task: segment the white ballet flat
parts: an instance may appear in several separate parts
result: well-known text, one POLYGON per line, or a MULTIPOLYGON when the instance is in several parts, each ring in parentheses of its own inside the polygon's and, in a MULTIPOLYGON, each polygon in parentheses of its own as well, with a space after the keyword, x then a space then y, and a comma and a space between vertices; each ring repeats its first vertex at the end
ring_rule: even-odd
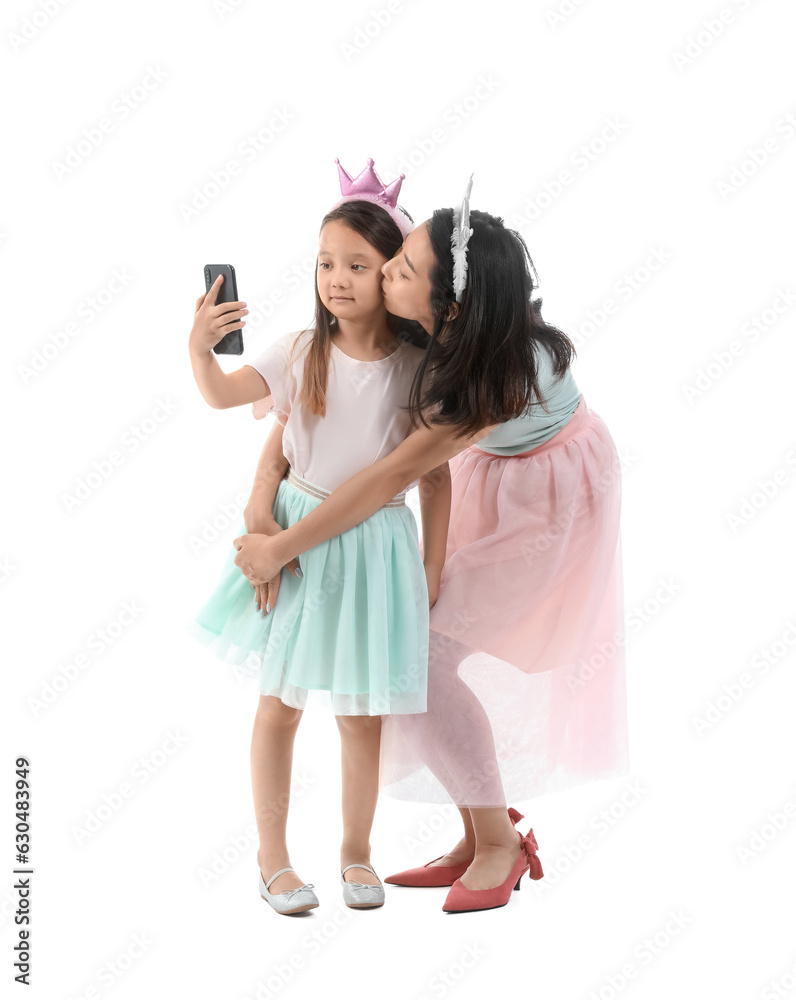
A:
POLYGON ((279 893, 271 894, 267 889, 278 876, 286 872, 295 871, 291 866, 278 871, 265 883, 261 872, 259 872, 259 888, 260 894, 271 906, 276 911, 283 914, 291 914, 305 911, 317 907, 319 902, 313 890, 314 884, 306 884, 300 888, 285 890, 279 893))
POLYGON ((353 867, 362 868, 376 875, 375 871, 367 865, 361 863, 348 865, 341 872, 341 881, 343 885, 343 898, 346 905, 353 908, 371 908, 383 905, 385 900, 383 884, 374 885, 357 882, 347 882, 344 877, 346 871, 353 867))

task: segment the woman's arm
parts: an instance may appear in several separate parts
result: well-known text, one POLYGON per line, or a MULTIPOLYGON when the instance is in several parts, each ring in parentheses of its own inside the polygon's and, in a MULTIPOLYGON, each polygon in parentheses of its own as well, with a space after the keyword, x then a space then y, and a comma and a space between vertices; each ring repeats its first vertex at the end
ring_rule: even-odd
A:
POLYGON ((423 560, 429 595, 429 606, 433 607, 438 595, 441 575, 446 556, 451 497, 450 465, 446 462, 420 477, 419 487, 422 529, 422 540, 423 560))
POLYGON ((495 429, 497 423, 468 436, 455 437, 456 428, 449 425, 435 425, 417 428, 390 454, 353 476, 299 521, 272 538, 261 535, 248 535, 235 539, 233 543, 238 551, 235 562, 252 582, 261 582, 261 578, 269 579, 290 560, 318 544, 347 530, 364 520, 413 482, 450 459, 495 429))

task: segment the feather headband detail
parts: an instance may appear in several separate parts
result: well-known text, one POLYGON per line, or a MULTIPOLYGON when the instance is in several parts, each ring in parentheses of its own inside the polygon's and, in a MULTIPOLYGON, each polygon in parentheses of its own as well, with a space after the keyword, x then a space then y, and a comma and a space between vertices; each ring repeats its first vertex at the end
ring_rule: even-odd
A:
POLYGON ((473 231, 469 226, 470 216, 469 199, 473 182, 473 174, 471 174, 464 196, 461 207, 454 209, 453 222, 454 227, 451 239, 453 262, 453 282, 456 302, 461 303, 467 277, 467 245, 473 231))

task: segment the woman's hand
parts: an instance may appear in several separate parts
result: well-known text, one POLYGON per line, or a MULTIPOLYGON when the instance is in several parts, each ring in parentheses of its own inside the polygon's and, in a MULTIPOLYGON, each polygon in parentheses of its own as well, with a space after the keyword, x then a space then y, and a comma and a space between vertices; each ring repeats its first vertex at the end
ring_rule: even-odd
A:
MULTIPOLYGON (((255 486, 244 511, 244 522, 248 535, 262 534, 272 536, 284 530, 260 501, 255 486)), ((254 596, 258 609, 264 615, 269 613, 275 606, 280 585, 281 571, 278 571, 271 579, 263 583, 254 584, 250 581, 254 592, 254 596)), ((286 568, 295 575, 295 570, 299 568, 298 559, 293 559, 287 564, 286 568)))
POLYGON ((442 568, 433 564, 424 564, 425 571, 429 596, 429 608, 433 607, 438 598, 442 568))
MULTIPOLYGON (((253 585, 264 584, 278 576, 283 565, 276 554, 275 536, 261 533, 243 535, 232 540, 237 552, 234 562, 253 585)), ((291 564, 298 561, 292 559, 291 564)), ((293 575, 300 575, 300 571, 293 575)))
POLYGON ((215 304, 224 276, 219 275, 206 293, 200 296, 196 301, 194 322, 189 337, 189 350, 191 354, 199 355, 209 353, 229 332, 242 329, 246 322, 242 317, 248 313, 245 302, 240 301, 215 304))
MULTIPOLYGON (((257 610, 264 616, 270 612, 276 604, 280 583, 281 571, 268 581, 258 584, 251 583, 254 594, 257 610)), ((246 525, 246 529, 249 534, 261 534, 272 536, 284 529, 271 517, 253 516, 247 517, 244 511, 244 518, 246 525)))

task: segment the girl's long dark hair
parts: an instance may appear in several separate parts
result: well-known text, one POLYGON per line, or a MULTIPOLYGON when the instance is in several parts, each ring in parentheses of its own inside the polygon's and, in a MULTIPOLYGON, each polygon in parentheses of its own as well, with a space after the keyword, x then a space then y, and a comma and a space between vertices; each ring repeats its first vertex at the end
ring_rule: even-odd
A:
POLYGON ((451 246, 453 209, 436 209, 427 225, 435 259, 430 276, 432 288, 430 302, 434 323, 426 354, 412 382, 409 408, 412 419, 429 426, 421 411, 434 406, 433 423, 458 425, 457 437, 521 416, 535 401, 547 408, 539 388, 537 351, 542 343, 553 351, 555 376, 563 376, 576 354, 574 344, 563 332, 541 319, 542 299, 531 299, 535 286, 528 266, 534 267, 522 235, 504 226, 503 219, 472 209, 469 221, 473 231, 467 246, 467 280, 457 315, 451 321, 446 318, 450 305, 455 302, 451 246))
MULTIPOLYGON (((331 351, 331 334, 337 327, 337 319, 323 304, 318 289, 316 267, 315 284, 315 321, 312 329, 313 335, 307 348, 302 383, 297 399, 315 415, 326 416, 326 392, 331 351)), ((379 206, 366 200, 351 200, 332 210, 323 218, 320 229, 330 222, 341 221, 362 237, 379 253, 389 261, 402 246, 403 237, 395 221, 379 206)), ((387 320, 390 330, 399 338, 425 349, 429 337, 420 325, 388 313, 387 320)))

